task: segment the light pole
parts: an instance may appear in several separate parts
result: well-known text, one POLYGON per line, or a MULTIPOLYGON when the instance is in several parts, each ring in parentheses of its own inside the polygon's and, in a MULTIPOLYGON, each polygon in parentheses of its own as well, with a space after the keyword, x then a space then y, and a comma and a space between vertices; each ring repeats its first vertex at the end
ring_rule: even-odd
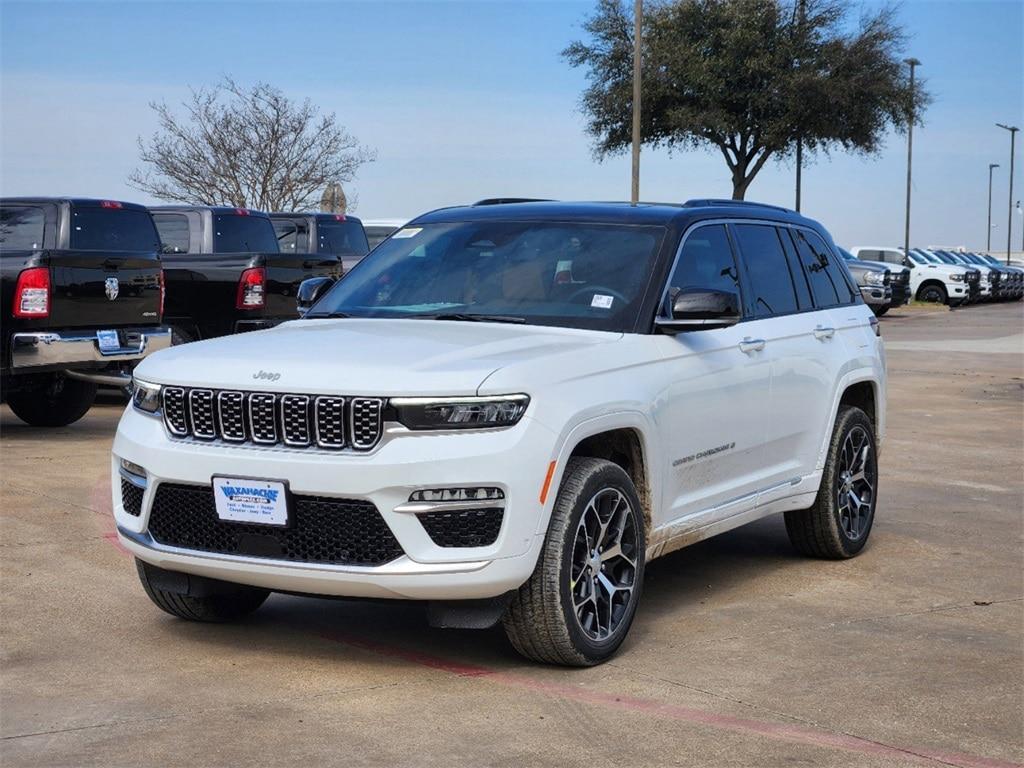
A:
POLYGON ((991 251, 991 235, 992 225, 991 221, 992 201, 992 189, 993 169, 1000 167, 999 164, 989 163, 989 170, 988 203, 988 216, 987 239, 986 251, 991 251))
MULTIPOLYGON (((800 213, 801 209, 802 183, 802 167, 803 147, 802 134, 797 136, 795 162, 796 166, 795 185, 795 211, 800 213)), ((799 45, 803 45, 802 31, 806 13, 806 0, 800 0, 799 4, 793 11, 798 14, 796 26, 799 45)), ((795 63, 795 67, 799 68, 801 62, 798 57, 795 63)))
POLYGON ((1008 216, 1007 248, 1006 261, 1008 266, 1010 263, 1013 207, 1013 184, 1014 164, 1015 142, 1015 135, 1019 127, 1006 125, 997 123, 996 126, 1009 131, 1011 136, 1009 179, 1008 216))
POLYGON ((641 127, 641 70, 642 0, 634 0, 634 40, 633 63, 633 101, 632 124, 632 169, 631 202, 635 205, 639 200, 639 178, 641 127))
POLYGON ((906 197, 905 236, 904 253, 909 253, 910 235, 911 197, 912 162, 912 144, 913 126, 915 119, 914 98, 915 68, 922 64, 917 58, 908 58, 903 61, 910 67, 909 82, 910 103, 908 125, 908 151, 906 197))

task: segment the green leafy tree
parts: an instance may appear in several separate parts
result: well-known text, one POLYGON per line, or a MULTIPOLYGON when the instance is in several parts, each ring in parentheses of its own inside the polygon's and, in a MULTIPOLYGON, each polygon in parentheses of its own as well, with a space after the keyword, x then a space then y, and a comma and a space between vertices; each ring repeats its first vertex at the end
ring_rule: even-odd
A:
MULTIPOLYGON (((842 0, 665 0, 645 4, 642 44, 642 142, 675 150, 713 146, 721 152, 731 172, 734 199, 743 199, 751 182, 769 159, 787 157, 800 138, 806 151, 827 153, 835 149, 870 154, 878 152, 888 129, 905 130, 911 114, 916 122, 931 99, 919 82, 912 93, 902 55, 907 37, 889 7, 850 21, 850 3, 842 0)), ((583 25, 589 39, 572 43, 562 54, 570 65, 586 69, 589 85, 580 99, 598 159, 627 150, 631 144, 633 19, 620 0, 599 0, 597 10, 583 25)))

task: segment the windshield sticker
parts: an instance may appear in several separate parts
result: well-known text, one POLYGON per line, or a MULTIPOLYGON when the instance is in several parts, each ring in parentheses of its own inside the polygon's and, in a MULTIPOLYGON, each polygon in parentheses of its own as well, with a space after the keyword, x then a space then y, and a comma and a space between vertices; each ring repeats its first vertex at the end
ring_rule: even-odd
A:
POLYGON ((411 228, 407 227, 400 230, 392 235, 392 239, 398 239, 411 238, 421 232, 422 228, 413 227, 411 228))
POLYGON ((613 296, 607 295, 595 294, 592 299, 590 307, 607 309, 611 308, 613 303, 613 296))

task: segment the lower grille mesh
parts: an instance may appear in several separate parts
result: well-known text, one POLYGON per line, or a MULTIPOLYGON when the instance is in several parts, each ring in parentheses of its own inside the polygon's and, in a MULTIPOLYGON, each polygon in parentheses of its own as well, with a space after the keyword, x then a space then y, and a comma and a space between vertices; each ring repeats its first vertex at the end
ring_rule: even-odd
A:
POLYGON ((130 515, 138 517, 141 513, 144 489, 123 478, 121 480, 121 490, 122 504, 126 512, 130 515))
POLYGON ((503 515, 503 509, 497 508, 442 512, 434 512, 422 513, 417 516, 433 542, 440 547, 473 547, 486 546, 494 543, 500 531, 503 515))
POLYGON ((292 519, 287 529, 222 521, 217 517, 212 487, 163 483, 156 489, 148 531, 161 544, 187 549, 227 554, 326 564, 375 566, 394 560, 403 554, 402 548, 372 503, 363 501, 314 496, 293 495, 292 519))

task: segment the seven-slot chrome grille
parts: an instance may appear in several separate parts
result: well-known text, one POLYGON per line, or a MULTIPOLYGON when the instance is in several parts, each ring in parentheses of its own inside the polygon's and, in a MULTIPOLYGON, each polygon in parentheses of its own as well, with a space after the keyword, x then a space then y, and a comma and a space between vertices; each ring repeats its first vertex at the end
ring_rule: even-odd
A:
POLYGON ((167 386, 162 389, 162 409, 165 426, 173 436, 238 444, 277 445, 300 448, 317 447, 322 449, 368 451, 378 443, 382 434, 384 403, 383 398, 326 396, 221 390, 167 386))

